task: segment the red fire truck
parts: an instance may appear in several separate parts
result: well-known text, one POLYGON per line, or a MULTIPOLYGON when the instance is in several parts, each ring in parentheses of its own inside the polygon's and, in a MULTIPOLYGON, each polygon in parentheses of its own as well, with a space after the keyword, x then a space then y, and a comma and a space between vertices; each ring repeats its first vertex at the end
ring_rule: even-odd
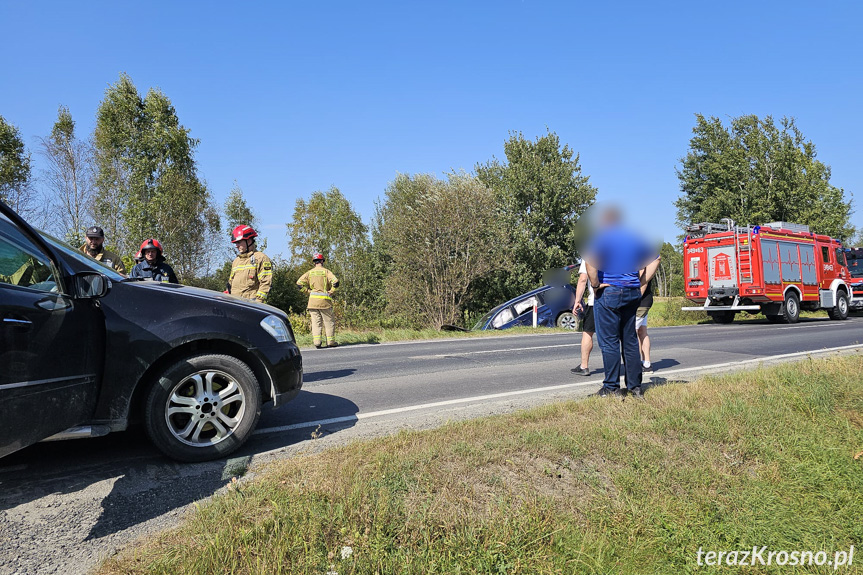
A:
POLYGON ((771 322, 797 323, 801 310, 826 309, 832 319, 841 320, 847 318, 851 293, 848 283, 851 278, 842 246, 838 240, 811 232, 806 225, 777 222, 756 226, 736 226, 731 219, 723 219, 721 223, 702 223, 688 226, 684 249, 684 272, 686 297, 702 306, 681 308, 692 311, 706 311, 716 323, 731 323, 737 312, 764 313, 771 322))

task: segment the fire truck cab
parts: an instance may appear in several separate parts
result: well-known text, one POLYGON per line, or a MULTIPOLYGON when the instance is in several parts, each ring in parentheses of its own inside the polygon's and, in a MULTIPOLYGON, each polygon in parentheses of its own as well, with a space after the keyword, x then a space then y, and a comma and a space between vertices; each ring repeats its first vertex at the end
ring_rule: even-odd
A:
POLYGON ((719 224, 707 222, 688 226, 684 249, 684 273, 686 298, 703 305, 681 308, 690 311, 705 311, 718 323, 731 323, 739 310, 753 314, 764 313, 771 322, 796 323, 801 310, 826 309, 832 319, 843 320, 847 317, 852 293, 848 283, 851 279, 843 249, 839 240, 811 232, 808 226, 783 222, 774 222, 758 226, 736 226, 731 219, 724 219, 719 224))

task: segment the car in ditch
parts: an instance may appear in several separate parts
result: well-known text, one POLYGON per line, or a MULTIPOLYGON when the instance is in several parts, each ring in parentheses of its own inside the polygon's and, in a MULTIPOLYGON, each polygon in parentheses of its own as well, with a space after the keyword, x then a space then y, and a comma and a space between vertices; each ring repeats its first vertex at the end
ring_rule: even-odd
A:
POLYGON ((223 457, 239 448, 253 433, 265 401, 278 406, 296 397, 303 384, 302 357, 287 316, 278 309, 205 289, 129 279, 61 242, 35 230, 7 205, 0 205, 0 457, 44 439, 97 436, 124 429, 141 421, 154 445, 167 456, 182 461, 202 461, 223 457))
POLYGON ((544 285, 497 306, 486 314, 474 325, 473 330, 479 330, 506 329, 518 326, 525 326, 529 327, 533 325, 533 311, 536 306, 537 318, 537 326, 546 327, 556 327, 575 330, 578 324, 578 318, 572 313, 575 297, 575 289, 569 282, 562 285, 544 285))

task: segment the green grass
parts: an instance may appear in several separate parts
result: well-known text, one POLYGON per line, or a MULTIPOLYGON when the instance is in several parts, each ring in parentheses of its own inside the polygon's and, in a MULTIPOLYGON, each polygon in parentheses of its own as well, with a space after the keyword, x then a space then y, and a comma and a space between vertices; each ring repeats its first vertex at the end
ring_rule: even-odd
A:
MULTIPOLYGON (((503 336, 543 333, 566 333, 567 330, 555 328, 544 328, 519 327, 502 330, 495 330, 460 332, 456 331, 442 331, 431 329, 382 328, 368 329, 353 329, 345 330, 336 328, 336 339, 340 345, 378 343, 400 341, 503 336)), ((684 298, 656 298, 649 315, 649 327, 660 327, 714 323, 705 312, 682 311, 680 307, 694 305, 684 298)), ((312 337, 308 332, 308 317, 293 315, 291 320, 294 325, 297 344, 302 348, 309 348, 313 346, 312 337)), ((736 322, 744 321, 767 320, 763 314, 752 315, 742 312, 737 314, 736 322)), ((802 311, 801 318, 812 318, 827 317, 826 311, 809 312, 802 311)))
MULTIPOLYGON (((635 574, 722 573, 832 573, 827 567, 706 568, 696 565, 697 549, 731 551, 766 545, 771 550, 844 551, 863 542, 863 464, 863 438, 863 358, 860 354, 704 379, 690 384, 657 386, 648 390, 645 402, 594 399, 556 404, 514 414, 451 424, 433 431, 410 432, 277 462, 248 483, 235 484, 228 492, 200 505, 183 525, 105 562, 100 574, 323 574, 329 571, 345 574, 562 573, 635 574), (342 560, 342 548, 351 547, 351 556, 342 560)), ((853 565, 837 572, 859 573, 863 554, 858 554, 853 565)))
MULTIPOLYGON (((391 328, 368 330, 336 330, 336 340, 341 345, 417 340, 453 338, 470 338, 504 336, 543 333, 573 333, 568 330, 553 328, 516 327, 505 330, 463 331, 442 331, 431 329, 403 329, 391 328)), ((312 347, 312 336, 308 334, 295 333, 297 342, 301 348, 312 347)))

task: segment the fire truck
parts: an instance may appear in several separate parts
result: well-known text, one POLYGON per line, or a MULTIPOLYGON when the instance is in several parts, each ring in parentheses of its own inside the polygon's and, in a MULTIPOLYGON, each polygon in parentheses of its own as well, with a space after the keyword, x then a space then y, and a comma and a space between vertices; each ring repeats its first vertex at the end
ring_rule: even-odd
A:
POLYGON ((849 283, 852 293, 852 299, 850 303, 851 310, 863 310, 863 247, 856 247, 854 248, 846 248, 846 258, 851 278, 849 283))
POLYGON ((702 305, 681 308, 688 311, 705 311, 716 323, 731 323, 739 311, 765 314, 769 321, 777 323, 796 323, 801 310, 826 309, 832 319, 843 320, 847 317, 852 294, 849 284, 851 279, 841 242, 830 237, 811 232, 808 226, 784 222, 776 222, 753 226, 737 226, 731 219, 723 219, 719 224, 707 222, 688 226, 684 247, 684 273, 686 298, 702 305))

